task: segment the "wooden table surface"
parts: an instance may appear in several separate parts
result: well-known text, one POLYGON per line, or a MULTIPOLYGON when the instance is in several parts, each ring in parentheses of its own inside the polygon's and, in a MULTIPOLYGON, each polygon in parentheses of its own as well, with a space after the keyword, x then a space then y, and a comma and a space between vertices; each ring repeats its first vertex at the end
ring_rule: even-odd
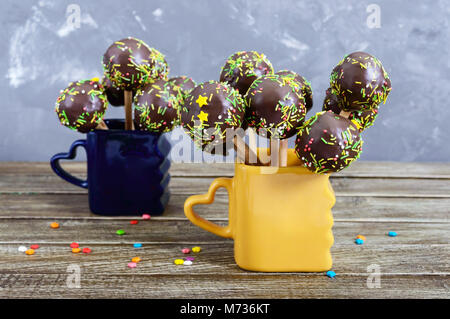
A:
MULTIPOLYGON (((337 201, 333 209, 335 242, 332 252, 336 277, 332 280, 323 273, 260 273, 244 271, 237 267, 233 258, 233 242, 213 235, 191 224, 183 214, 183 202, 190 195, 206 192, 213 177, 234 175, 231 164, 171 164, 171 200, 164 215, 132 226, 128 217, 114 218, 96 216, 89 212, 87 191, 63 181, 52 172, 48 163, 0 163, 0 298, 278 298, 449 298, 449 260, 450 164, 386 163, 360 161, 331 178, 337 201), (202 246, 192 266, 176 266, 173 259, 184 257, 180 250, 185 247, 202 246), (81 272, 81 288, 67 288, 68 266, 79 265, 81 272), (381 273, 380 288, 367 288, 368 266, 379 265, 381 273), (73 254, 69 246, 74 241, 92 249, 92 254, 73 254), (31 257, 18 250, 19 245, 39 244, 40 248, 31 257), (136 269, 127 268, 127 263, 135 256, 143 258, 136 269), (367 239, 363 245, 356 245, 353 238, 362 233, 367 239), (53 220, 61 224, 56 231, 48 226, 53 220), (398 232, 398 237, 388 237, 387 232, 392 230, 398 232), (117 229, 125 229, 126 235, 116 236, 117 229), (144 245, 140 250, 132 247, 137 241, 144 245)), ((198 213, 218 223, 227 223, 227 194, 219 190, 213 206, 198 206, 198 213)), ((85 163, 68 163, 63 165, 69 171, 83 177, 86 173, 85 163)))

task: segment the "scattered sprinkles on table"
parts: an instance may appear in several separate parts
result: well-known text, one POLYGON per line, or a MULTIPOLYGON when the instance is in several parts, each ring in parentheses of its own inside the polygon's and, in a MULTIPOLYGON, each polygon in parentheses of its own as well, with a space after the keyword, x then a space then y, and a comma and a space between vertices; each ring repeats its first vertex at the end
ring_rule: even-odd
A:
POLYGON ((397 235, 398 234, 394 231, 389 231, 388 234, 389 237, 396 237, 397 235))
POLYGON ((298 157, 304 164, 304 166, 314 173, 325 174, 333 172, 337 172, 347 167, 361 155, 363 142, 360 136, 360 132, 355 124, 343 116, 337 115, 330 111, 324 111, 316 114, 309 119, 300 130, 297 136, 295 151, 298 157))
POLYGON ((104 94, 102 85, 98 82, 90 80, 83 80, 76 82, 71 82, 67 88, 63 90, 57 99, 55 107, 55 110, 62 125, 79 132, 86 133, 95 129, 101 122, 107 108, 108 103, 104 94))
POLYGON ((25 252, 29 249, 27 247, 22 245, 23 246, 19 246, 18 249, 19 252, 25 252))
POLYGON ((331 93, 337 96, 339 107, 345 111, 365 111, 375 109, 381 102, 385 103, 388 96, 391 90, 391 82, 387 73, 378 59, 370 54, 363 52, 355 52, 345 56, 332 71, 330 78, 331 93))
POLYGON ((50 225, 50 226, 52 229, 56 229, 60 227, 59 223, 55 222, 52 222, 50 225))
POLYGON ((140 257, 133 257, 132 260, 132 262, 137 263, 138 263, 142 260, 141 259, 140 257))
POLYGON ((189 266, 193 264, 193 262, 189 260, 185 260, 183 263, 183 265, 189 266))
POLYGON ((185 257, 185 260, 188 261, 194 261, 194 257, 185 257))
POLYGON ((362 235, 358 235, 357 234, 356 239, 362 239, 364 242, 366 239, 366 237, 362 235))
POLYGON ((130 223, 131 225, 135 225, 138 224, 138 220, 131 220, 130 223))
POLYGON ((79 244, 75 242, 72 242, 70 245, 71 248, 78 248, 79 246, 79 244))

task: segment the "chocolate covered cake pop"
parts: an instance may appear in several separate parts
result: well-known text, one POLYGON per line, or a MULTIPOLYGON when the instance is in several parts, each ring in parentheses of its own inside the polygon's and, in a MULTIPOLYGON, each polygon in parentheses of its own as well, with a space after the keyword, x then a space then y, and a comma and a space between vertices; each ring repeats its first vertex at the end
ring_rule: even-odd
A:
MULTIPOLYGON (((374 108, 374 109, 366 111, 352 111, 348 118, 354 122, 357 126, 361 133, 367 128, 373 125, 378 115, 378 107, 374 108)), ((338 104, 337 97, 331 93, 331 88, 328 88, 326 92, 326 97, 325 97, 322 109, 324 111, 331 111, 336 114, 340 114, 341 110, 338 104)))
POLYGON ((174 86, 169 82, 165 80, 159 80, 155 82, 147 84, 136 92, 136 95, 134 99, 135 109, 135 113, 134 120, 136 129, 139 130, 162 133, 171 131, 179 123, 178 116, 180 105, 180 92, 174 89, 174 86))
POLYGON ((250 127, 255 127, 259 135, 271 138, 284 139, 295 135, 304 121, 306 112, 305 101, 301 88, 301 84, 288 75, 264 75, 253 82, 245 96, 247 107, 246 119, 250 127))
POLYGON ((108 103, 101 84, 97 81, 89 80, 84 80, 76 82, 71 82, 67 88, 63 90, 57 99, 55 107, 56 112, 62 125, 74 130, 84 133, 94 130, 102 121, 102 119, 107 108, 108 103))
POLYGON ((159 79, 167 79, 167 75, 169 70, 167 63, 163 55, 155 49, 149 47, 141 40, 135 38, 129 37, 113 43, 107 50, 103 57, 103 65, 105 74, 111 81, 113 86, 126 90, 133 90, 147 83, 155 81, 159 79))
POLYGON ((364 52, 354 52, 344 57, 333 70, 330 77, 330 85, 333 94, 337 96, 338 100, 338 104, 341 109, 345 111, 366 111, 376 108, 381 102, 385 103, 387 97, 391 90, 391 82, 388 75, 384 69, 381 63, 376 57, 364 52))
MULTIPOLYGON (((105 94, 110 105, 115 106, 123 106, 124 104, 124 90, 117 87, 113 86, 112 82, 105 76, 103 76, 101 84, 103 85, 105 94)), ((133 98, 134 96, 134 91, 133 93, 133 98)))
POLYGON ((261 54, 255 51, 241 51, 235 53, 228 58, 225 64, 222 68, 219 81, 228 83, 232 87, 236 89, 240 94, 245 95, 248 89, 255 79, 263 75, 269 74, 273 74, 273 68, 270 62, 264 54, 261 54))
POLYGON ((309 119, 297 134, 295 151, 298 157, 310 171, 317 173, 326 173, 337 172, 347 167, 360 156, 363 142, 357 127, 353 122, 346 118, 330 111, 318 113, 309 119))
POLYGON ((196 86, 186 97, 184 105, 181 109, 181 124, 185 130, 193 140, 194 144, 206 151, 210 151, 212 146, 219 144, 226 144, 227 138, 227 129, 238 129, 242 124, 245 113, 245 104, 240 94, 226 83, 221 83, 214 81, 209 81, 196 86))
POLYGON ((175 90, 181 90, 181 91, 184 95, 190 92, 196 85, 195 81, 191 78, 186 76, 181 76, 177 77, 173 77, 169 79, 169 82, 173 85, 175 90))
POLYGON ((300 75, 292 71, 288 70, 282 70, 277 72, 274 74, 281 75, 288 77, 292 77, 292 78, 300 83, 302 87, 301 89, 305 100, 306 111, 309 112, 313 105, 313 95, 312 91, 311 84, 307 79, 300 75))

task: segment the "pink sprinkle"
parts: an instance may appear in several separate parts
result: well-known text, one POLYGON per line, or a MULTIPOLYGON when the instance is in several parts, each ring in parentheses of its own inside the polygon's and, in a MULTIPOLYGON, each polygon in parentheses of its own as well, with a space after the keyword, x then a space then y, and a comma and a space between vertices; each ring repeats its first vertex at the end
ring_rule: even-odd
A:
POLYGON ((151 216, 148 214, 143 214, 142 217, 143 220, 150 220, 151 216))
POLYGON ((190 249, 186 248, 184 248, 183 250, 182 248, 182 253, 185 254, 189 254, 190 253, 190 249))
POLYGON ((138 263, 132 262, 130 262, 130 264, 129 262, 127 266, 130 268, 136 268, 137 264, 138 263))

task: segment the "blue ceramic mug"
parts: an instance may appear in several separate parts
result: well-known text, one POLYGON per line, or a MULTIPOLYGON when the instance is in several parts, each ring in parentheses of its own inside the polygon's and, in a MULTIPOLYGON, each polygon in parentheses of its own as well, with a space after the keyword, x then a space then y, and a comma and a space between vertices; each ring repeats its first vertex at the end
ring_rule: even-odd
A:
POLYGON ((67 153, 59 153, 53 156, 50 161, 51 166, 55 173, 65 180, 75 185, 88 189, 90 210, 95 214, 112 216, 123 215, 139 215, 146 213, 157 215, 162 214, 169 199, 168 185, 170 178, 168 171, 171 163, 167 157, 170 151, 170 144, 163 135, 154 133, 139 131, 124 131, 124 120, 104 120, 110 130, 95 130, 87 134, 86 140, 78 140, 74 142, 67 153), (79 146, 85 148, 87 155, 87 180, 82 180, 67 173, 60 165, 59 160, 73 160, 76 156, 76 151, 79 146))

